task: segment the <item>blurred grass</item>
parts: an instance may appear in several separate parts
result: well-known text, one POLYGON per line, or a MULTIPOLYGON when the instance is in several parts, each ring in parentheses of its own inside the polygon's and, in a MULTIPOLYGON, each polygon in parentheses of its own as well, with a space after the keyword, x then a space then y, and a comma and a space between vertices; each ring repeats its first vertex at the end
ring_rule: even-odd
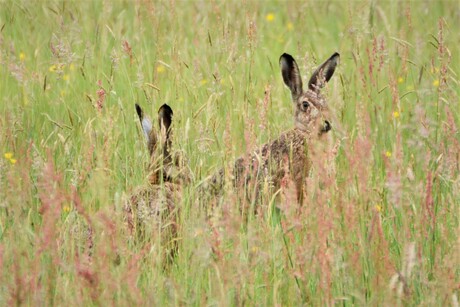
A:
MULTIPOLYGON (((285 305, 312 304, 362 305, 367 304, 458 305, 459 287, 459 115, 459 7, 456 1, 384 2, 241 2, 121 2, 2 1, 0 12, 0 147, 0 304, 173 304, 285 305), (306 79, 316 66, 335 51, 341 52, 341 64, 325 92, 334 113, 333 138, 339 145, 327 176, 319 167, 309 180, 308 200, 296 212, 285 198, 275 201, 283 213, 278 224, 267 213, 252 217, 246 226, 236 211, 225 212, 208 221, 197 208, 194 185, 217 168, 292 127, 292 103, 280 77, 278 58, 284 51, 294 55, 306 79), (145 182, 147 155, 134 111, 134 101, 139 103, 152 115, 164 101, 173 107, 175 144, 187 153, 196 182, 184 190, 181 252, 170 271, 161 270, 157 241, 138 245, 126 239, 121 208, 124 198, 133 188, 145 182), (89 224, 94 228, 92 256, 87 255, 85 225, 89 224), (269 88, 269 105, 263 106, 264 91, 269 88)), ((224 209, 235 207, 233 197, 222 200, 224 209)))

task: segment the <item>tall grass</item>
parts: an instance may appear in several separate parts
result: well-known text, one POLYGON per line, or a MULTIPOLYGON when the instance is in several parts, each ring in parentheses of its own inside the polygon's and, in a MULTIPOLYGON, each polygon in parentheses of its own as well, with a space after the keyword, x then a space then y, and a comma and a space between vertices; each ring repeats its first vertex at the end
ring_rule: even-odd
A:
POLYGON ((456 1, 368 2, 245 2, 168 1, 158 2, 46 1, 2 1, 0 12, 0 305, 63 305, 142 304, 155 305, 336 305, 458 305, 460 279, 459 202, 460 102, 459 77, 460 9, 456 1), (312 149, 313 170, 307 181, 308 190, 303 205, 296 205, 292 183, 287 177, 278 197, 267 196, 257 206, 258 214, 242 217, 233 191, 227 192, 210 218, 200 209, 210 205, 198 197, 196 187, 203 178, 293 126, 293 109, 288 90, 283 86, 277 58, 285 51, 295 56, 306 78, 321 61, 336 51, 341 52, 341 62, 325 93, 333 112, 333 128, 328 145, 312 149), (130 240, 123 219, 122 204, 134 187, 145 183, 148 158, 134 110, 137 101, 152 115, 164 101, 173 107, 175 146, 186 152, 195 181, 184 189, 181 206, 179 251, 173 265, 164 270, 160 241, 151 239, 141 243, 130 240))

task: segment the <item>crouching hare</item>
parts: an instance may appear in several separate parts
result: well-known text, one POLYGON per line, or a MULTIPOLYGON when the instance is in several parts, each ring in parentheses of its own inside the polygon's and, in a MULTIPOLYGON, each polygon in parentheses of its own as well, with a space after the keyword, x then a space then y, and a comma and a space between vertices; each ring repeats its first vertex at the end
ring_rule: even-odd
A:
MULTIPOLYGON (((321 95, 320 91, 331 78, 339 61, 339 54, 335 53, 315 70, 309 81, 306 89, 304 89, 298 65, 291 55, 284 53, 280 58, 281 71, 284 82, 290 90, 295 109, 294 120, 295 124, 294 128, 285 132, 272 142, 265 144, 248 157, 242 157, 236 160, 232 167, 231 176, 233 180, 233 186, 238 190, 243 188, 247 197, 252 201, 259 194, 262 182, 268 183, 273 193, 280 189, 282 180, 288 173, 295 184, 298 201, 302 203, 305 179, 308 175, 311 167, 311 161, 309 157, 309 149, 312 141, 320 138, 331 130, 332 126, 328 118, 328 109, 327 100, 321 95)), ((215 192, 223 189, 225 175, 223 168, 210 178, 206 184, 211 186, 215 192)))
POLYGON ((166 103, 159 108, 158 114, 159 132, 155 131, 152 122, 144 113, 141 107, 136 103, 136 108, 147 143, 150 156, 148 184, 136 188, 127 201, 124 207, 125 217, 130 234, 137 240, 148 240, 154 243, 159 243, 163 253, 168 261, 172 259, 177 248, 178 230, 179 206, 183 184, 189 181, 189 173, 185 165, 183 156, 178 152, 171 152, 171 129, 173 111, 166 103))

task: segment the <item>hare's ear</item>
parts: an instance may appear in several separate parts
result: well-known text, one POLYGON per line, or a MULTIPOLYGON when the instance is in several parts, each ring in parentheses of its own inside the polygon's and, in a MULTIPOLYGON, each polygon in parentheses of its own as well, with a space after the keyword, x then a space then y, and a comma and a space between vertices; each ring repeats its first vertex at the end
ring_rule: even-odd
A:
MULTIPOLYGON (((170 129, 172 122, 173 111, 167 104, 163 104, 158 111, 158 117, 160 129, 160 142, 163 154, 163 160, 162 162, 164 167, 171 164, 171 158, 170 154, 171 144, 170 133, 170 129)), ((166 167, 163 170, 164 173, 163 176, 169 176, 169 173, 166 167)))
POLYGON ((292 56, 286 53, 280 56, 280 63, 282 75, 283 79, 285 83, 291 91, 293 99, 295 99, 301 95, 303 91, 302 86, 302 81, 299 69, 296 62, 292 56))
POLYGON ((166 133, 168 139, 170 127, 172 123, 172 119, 173 113, 172 109, 166 104, 164 104, 159 108, 158 113, 158 117, 160 129, 166 133))
POLYGON ((326 82, 328 82, 334 73, 336 67, 339 61, 340 55, 336 52, 327 60, 315 70, 308 83, 309 89, 318 92, 321 88, 325 86, 326 82))
POLYGON ((148 117, 144 116, 144 113, 141 107, 136 103, 135 105, 136 111, 138 115, 139 119, 141 123, 142 128, 147 141, 151 141, 149 140, 152 129, 152 124, 151 120, 148 117))

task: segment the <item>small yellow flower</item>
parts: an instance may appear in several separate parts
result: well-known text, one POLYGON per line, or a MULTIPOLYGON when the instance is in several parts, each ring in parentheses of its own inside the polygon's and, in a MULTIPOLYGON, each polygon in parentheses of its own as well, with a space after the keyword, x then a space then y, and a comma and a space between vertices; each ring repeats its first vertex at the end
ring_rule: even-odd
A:
POLYGON ((393 113, 393 117, 396 119, 397 118, 399 118, 400 114, 398 111, 394 111, 393 113))
POLYGON ((385 156, 389 158, 393 155, 392 154, 390 151, 386 151, 385 156))
POLYGON ((65 213, 71 212, 70 211, 70 206, 68 205, 64 205, 63 210, 65 213))
POLYGON ((437 79, 433 81, 433 85, 434 87, 438 87, 440 83, 439 80, 438 81, 437 79))
POLYGON ((374 206, 375 210, 378 212, 382 212, 382 206, 379 204, 378 204, 374 206))
POLYGON ((67 74, 65 74, 64 73, 63 78, 64 81, 68 81, 70 78, 71 77, 67 74))
POLYGON ((53 64, 53 66, 52 64, 49 68, 49 72, 55 72, 57 70, 57 66, 53 64))
POLYGON ((294 27, 292 22, 288 22, 287 25, 287 29, 290 31, 292 31, 294 27))
POLYGON ((162 65, 158 65, 156 69, 157 73, 161 73, 165 72, 165 67, 162 65))
POLYGON ((270 14, 267 14, 265 18, 266 18, 266 21, 271 22, 275 19, 275 15, 272 13, 268 13, 270 14))
POLYGON ((75 70, 75 66, 72 62, 69 67, 70 72, 71 71, 74 71, 75 70))
POLYGON ((399 77, 397 81, 399 82, 397 83, 401 83, 400 84, 404 82, 404 78, 403 77, 399 77))
POLYGON ((200 85, 205 85, 209 82, 205 79, 202 79, 200 82, 200 85))
POLYGON ((26 57, 25 53, 24 52, 20 52, 19 57, 20 61, 24 61, 26 57))
POLYGON ((17 159, 13 158, 13 153, 11 152, 6 152, 4 155, 5 159, 9 160, 10 163, 14 165, 15 163, 16 165, 17 159))

